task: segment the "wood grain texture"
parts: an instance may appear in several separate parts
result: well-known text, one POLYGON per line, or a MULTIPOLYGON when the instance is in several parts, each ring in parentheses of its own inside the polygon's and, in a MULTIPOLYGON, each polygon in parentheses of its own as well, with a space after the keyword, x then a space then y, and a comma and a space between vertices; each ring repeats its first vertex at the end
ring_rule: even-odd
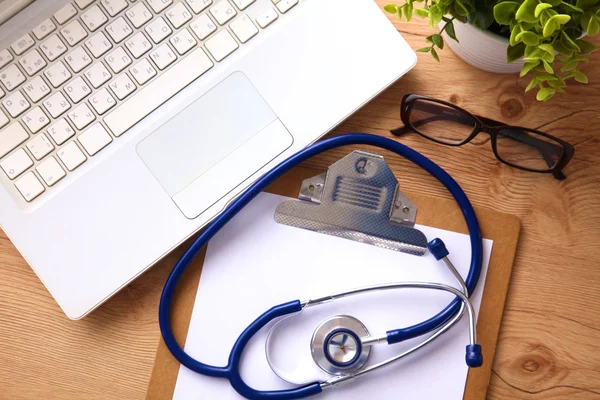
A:
MULTIPOLYGON (((596 53, 582 69, 590 78, 590 85, 571 85, 568 92, 547 103, 538 103, 532 94, 522 93, 527 83, 512 75, 495 75, 476 70, 458 59, 448 49, 441 52, 442 63, 438 64, 427 54, 420 54, 417 67, 336 129, 333 135, 355 130, 390 136, 387 130, 399 126, 399 103, 404 93, 418 93, 454 102, 473 112, 508 123, 543 129, 574 144, 577 153, 566 171, 567 180, 560 182, 550 177, 511 169, 495 160, 488 142, 478 142, 458 148, 440 147, 413 134, 399 140, 432 158, 456 178, 475 204, 518 215, 522 223, 521 237, 503 321, 488 395, 488 399, 600 399, 600 257, 597 250, 600 237, 600 53, 596 53)), ((157 321, 157 305, 163 284, 181 249, 176 251, 84 320, 73 323, 66 318, 7 237, 0 233, 0 399, 144 399, 159 336, 157 321)), ((450 197, 430 176, 403 160, 387 158, 406 191, 445 197, 450 197)), ((423 46, 424 38, 433 31, 421 20, 408 23, 393 22, 414 50, 423 46)), ((323 169, 350 150, 340 149, 309 160, 307 166, 323 169)), ((376 0, 380 6, 387 0, 376 0)))

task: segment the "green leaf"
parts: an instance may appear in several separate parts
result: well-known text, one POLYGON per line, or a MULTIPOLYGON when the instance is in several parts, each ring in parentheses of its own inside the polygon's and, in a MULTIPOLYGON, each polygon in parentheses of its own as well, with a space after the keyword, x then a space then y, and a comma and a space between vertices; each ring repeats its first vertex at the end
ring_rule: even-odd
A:
POLYGON ((516 12, 515 16, 517 21, 522 22, 527 22, 534 23, 538 21, 538 18, 535 17, 535 9, 537 5, 537 0, 525 0, 520 6, 516 12))
POLYGON ((444 42, 442 36, 438 34, 431 35, 433 43, 439 48, 442 49, 444 48, 444 42))
POLYGON ((561 70, 561 72, 573 71, 574 70, 577 68, 577 63, 572 61, 567 61, 569 62, 562 63, 561 70))
POLYGON ((432 46, 431 51, 431 53, 433 57, 436 61, 440 62, 440 59, 435 49, 432 46))
POLYGON ((573 54, 573 50, 569 48, 563 44, 562 40, 555 40, 553 44, 554 49, 561 54, 569 57, 573 54))
POLYGON ((561 6, 564 10, 566 7, 567 11, 566 9, 567 12, 571 11, 572 12, 576 12, 580 13, 584 12, 584 10, 576 6, 566 2, 562 1, 561 4, 561 6))
POLYGON ((516 36, 516 41, 525 43, 527 45, 534 46, 539 44, 539 40, 538 36, 534 33, 529 31, 524 31, 522 32, 516 36))
POLYGON ((557 5, 561 4, 562 0, 544 0, 544 2, 550 4, 554 7, 559 6, 557 5))
POLYGON ((512 28, 511 33, 509 40, 510 47, 511 46, 515 46, 520 42, 517 40, 517 36, 523 31, 519 23, 512 28))
POLYGON ((457 42, 459 42, 459 41, 456 36, 455 32, 454 25, 452 22, 448 22, 445 26, 445 31, 446 33, 449 37, 457 42))
POLYGON ((430 7, 430 12, 429 16, 430 20, 430 26, 432 27, 438 24, 442 21, 444 14, 436 3, 430 7))
POLYGON ((417 50, 416 51, 416 52, 420 52, 424 53, 429 52, 433 49, 430 47, 423 47, 425 48, 421 48, 417 50))
POLYGON ((525 46, 525 44, 521 43, 520 43, 515 46, 508 46, 507 51, 507 63, 511 63, 517 60, 518 60, 524 56, 525 46))
POLYGON ((583 54, 589 54, 596 50, 597 48, 594 44, 588 41, 582 40, 580 39, 575 41, 577 45, 580 49, 580 53, 583 54))
POLYGON ((512 1, 505 1, 498 4, 494 6, 493 11, 494 17, 497 23, 504 25, 508 25, 514 20, 514 16, 516 12, 519 7, 519 3, 512 1))
POLYGON ((544 60, 543 63, 544 68, 546 72, 550 74, 554 74, 554 71, 552 67, 548 62, 544 60))
POLYGON ((466 7, 462 2, 461 0, 454 0, 454 9, 456 13, 460 16, 465 16, 469 15, 469 11, 466 7))
POLYGON ((536 78, 532 79, 528 86, 526 87, 525 92, 528 92, 536 86, 537 86, 539 82, 538 82, 536 78))
POLYGON ((411 18, 412 20, 413 12, 413 7, 411 3, 407 3, 403 8, 404 14, 406 18, 407 22, 410 22, 411 18))
POLYGON ((597 34, 600 30, 600 24, 597 17, 591 12, 587 12, 583 14, 581 20, 581 24, 582 28, 586 31, 588 35, 592 36, 597 34))
POLYGON ((526 75, 534 68, 540 63, 538 59, 537 62, 526 62, 522 68, 521 72, 520 73, 520 77, 524 77, 526 75))
POLYGON ((585 84, 589 83, 588 82, 588 77, 583 73, 579 71, 575 71, 574 74, 574 78, 577 82, 585 84))
POLYGON ((552 45, 547 43, 543 44, 538 45, 538 49, 540 49, 549 54, 554 54, 555 52, 555 51, 552 45))
POLYGON ((396 14, 397 12, 397 5, 393 4, 388 4, 384 6, 384 10, 388 13, 392 14, 396 14))
POLYGON ((557 92, 553 89, 549 88, 542 88, 538 92, 536 97, 538 101, 547 101, 551 99, 554 95, 557 92))
POLYGON ((414 8, 414 13, 418 16, 422 18, 427 18, 429 17, 429 13, 425 10, 421 8, 416 8, 415 10, 414 8))
POLYGON ((534 12, 534 16, 538 19, 543 10, 550 8, 552 8, 552 5, 547 3, 539 3, 536 7, 534 12))
POLYGON ((576 6, 580 8, 585 9, 598 3, 598 0, 577 0, 576 5, 576 6))
POLYGON ((543 30, 543 37, 549 37, 553 35, 555 31, 568 22, 572 18, 568 15, 562 14, 558 14, 548 19, 545 24, 543 30))
POLYGON ((555 75, 545 74, 537 74, 536 77, 537 80, 541 82, 552 81, 557 81, 558 79, 555 75))
POLYGON ((580 52, 581 50, 579 46, 577 44, 567 33, 563 31, 561 35, 560 42, 566 46, 566 47, 575 52, 580 52))

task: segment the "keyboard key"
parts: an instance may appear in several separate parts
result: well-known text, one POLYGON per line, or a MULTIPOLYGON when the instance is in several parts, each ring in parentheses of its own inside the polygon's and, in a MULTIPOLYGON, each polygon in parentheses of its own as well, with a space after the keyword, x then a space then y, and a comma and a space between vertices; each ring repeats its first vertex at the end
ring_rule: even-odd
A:
POLYGON ((197 14, 199 13, 211 5, 212 5, 212 0, 186 0, 186 1, 193 11, 193 12, 197 14))
POLYGON ((81 144, 87 153, 91 156, 95 155, 97 153, 112 141, 112 139, 110 135, 101 124, 97 123, 89 129, 78 136, 79 143, 81 144))
POLYGON ((107 26, 106 30, 116 43, 119 43, 131 34, 133 33, 133 29, 129 26, 123 17, 119 17, 113 22, 107 26))
POLYGON ((75 0, 75 2, 79 8, 83 10, 84 9, 96 0, 75 0))
POLYGON ((56 92, 42 103, 50 115, 54 118, 58 117, 71 108, 70 104, 61 92, 56 92))
POLYGON ((139 58, 140 57, 151 49, 152 45, 146 37, 141 31, 136 34, 132 38, 125 42, 125 44, 135 58, 139 58))
POLYGON ((95 120, 95 115, 90 109, 86 103, 83 103, 68 114, 68 116, 71 121, 77 129, 81 130, 95 120))
POLYGON ((102 62, 98 62, 88 69, 85 73, 86 78, 87 78, 94 88, 98 88, 113 77, 103 64, 102 62))
POLYGON ((40 47, 41 49, 49 60, 52 61, 56 60, 56 59, 67 51, 67 47, 59 38, 55 33, 47 39, 40 47))
POLYGON ((46 77, 50 82, 52 86, 56 88, 66 81, 71 78, 71 74, 61 60, 43 72, 46 77))
POLYGON ((161 42, 162 40, 172 33, 172 31, 162 17, 157 17, 153 22, 146 26, 145 30, 154 42, 157 43, 161 42))
POLYGON ((21 194, 28 203, 33 200, 45 191, 44 186, 40 182, 33 172, 27 172, 20 180, 15 183, 15 185, 21 194))
POLYGON ((235 40, 227 30, 222 30, 213 37, 204 42, 206 47, 217 62, 221 61, 239 47, 235 40))
POLYGON ((87 40, 85 42, 86 47, 92 54, 96 58, 98 58, 112 48, 112 45, 110 41, 103 32, 99 32, 87 40))
POLYGON ((0 128, 4 127, 10 121, 3 111, 1 109, 0 111, 0 128))
POLYGON ((212 15, 220 25, 223 25, 234 17, 237 13, 234 8, 229 2, 228 0, 222 0, 210 9, 210 12, 212 15))
POLYGON ((0 131, 0 158, 3 157, 14 149, 19 145, 29 138, 29 136, 25 129, 22 127, 20 123, 16 122, 0 131))
POLYGON ((176 29, 182 26, 192 18, 192 14, 188 10, 182 2, 178 2, 165 13, 166 17, 168 18, 171 23, 176 29))
POLYGON ((234 4, 241 10, 243 10, 256 1, 257 0, 233 0, 234 4))
POLYGON ((30 130, 34 134, 50 123, 49 119, 40 107, 35 107, 30 111, 23 116, 23 121, 30 130))
POLYGON ((130 22, 134 25, 135 28, 139 28, 147 22, 152 18, 152 14, 144 4, 140 2, 125 13, 130 22))
POLYGON ((117 14, 126 8, 127 8, 128 4, 126 0, 101 0, 100 2, 109 15, 112 17, 116 16, 117 14))
POLYGON ((11 180, 16 178, 24 172, 33 165, 33 161, 31 159, 23 149, 19 149, 4 160, 0 165, 0 166, 11 180))
POLYGON ((36 160, 40 160, 50 153, 54 148, 54 147, 50 141, 44 133, 40 133, 27 143, 27 147, 32 154, 36 160))
POLYGON ((297 4, 298 4, 298 0, 282 0, 276 3, 276 7, 278 8, 281 13, 285 13, 297 4))
POLYGON ((145 84, 149 80, 157 74, 156 70, 152 66, 147 59, 143 59, 143 60, 133 66, 130 71, 135 80, 141 85, 145 84))
POLYGON ((60 30, 60 33, 70 46, 74 46, 86 37, 87 37, 87 33, 83 26, 82 26, 78 20, 74 20, 66 26, 60 30))
POLYGON ((7 49, 2 49, 4 50, 0 50, 0 68, 2 68, 8 64, 9 62, 13 60, 13 56, 11 54, 7 49))
POLYGON ((82 14, 80 18, 90 31, 93 32, 106 23, 108 19, 100 9, 98 5, 94 5, 94 6, 90 8, 82 14))
POLYGON ((26 78, 19 68, 15 64, 11 64, 10 66, 3 70, 0 74, 0 80, 5 86, 7 90, 12 91, 22 83, 24 82, 26 78))
POLYGON ((206 54, 201 48, 197 48, 184 58, 157 78, 146 87, 142 89, 132 96, 111 113, 104 117, 104 121, 116 137, 120 136, 151 112, 189 84, 207 71, 214 65, 206 54))
POLYGON ((77 73, 84 69, 84 68, 92 63, 92 59, 85 51, 82 46, 79 46, 70 53, 64 58, 75 73, 77 73))
POLYGON ((183 55, 197 44, 196 40, 195 40, 187 29, 183 29, 178 33, 171 38, 170 41, 180 55, 183 55))
POLYGON ((177 57, 176 57, 174 53, 169 46, 165 43, 154 50, 150 53, 150 57, 155 63, 160 70, 162 70, 175 61, 177 57))
POLYGON ((54 157, 50 157, 35 168, 42 178, 49 187, 52 186, 66 176, 65 172, 57 161, 54 157))
POLYGON ((200 40, 204 40, 206 38, 216 30, 216 26, 207 14, 203 14, 192 22, 190 26, 194 32, 200 40))
POLYGON ((72 4, 67 4, 57 12, 54 15, 54 17, 60 25, 61 25, 68 21, 72 18, 77 14, 77 10, 75 8, 72 4))
POLYGON ((48 133, 57 145, 61 145, 65 142, 75 134, 75 132, 71 126, 67 122, 64 118, 62 118, 49 127, 47 131, 48 133))
POLYGON ((21 114, 25 111, 30 108, 30 104, 20 91, 17 91, 2 101, 2 103, 5 107, 9 114, 14 118, 15 118, 21 114))
POLYGON ((127 74, 122 74, 109 84, 109 87, 119 100, 122 100, 130 94, 136 90, 136 87, 127 74))
POLYGON ((69 96, 73 103, 77 103, 90 94, 91 90, 81 77, 77 77, 69 82, 64 88, 65 93, 69 96))
POLYGON ((268 10, 259 15, 259 16, 256 20, 259 26, 264 29, 265 28, 278 18, 278 14, 273 8, 269 8, 268 10))
POLYGON ((11 47, 15 53, 16 55, 20 55, 30 48, 35 44, 34 39, 28 34, 26 34, 12 44, 11 47))
POLYGON ((171 4, 172 4, 172 0, 147 0, 149 5, 154 11, 154 12, 158 14, 171 4))
POLYGON ((23 87, 24 91, 32 102, 36 102, 40 100, 46 96, 50 94, 50 89, 44 80, 40 76, 36 76, 36 77, 27 82, 23 87))
POLYGON ((53 23, 51 19, 47 19, 44 21, 35 28, 33 29, 33 33, 39 41, 43 39, 56 29, 56 25, 53 23))
POLYGON ((28 75, 32 76, 38 72, 47 65, 46 63, 38 51, 35 49, 24 56, 18 61, 28 75))
POLYGON ((57 153, 59 157, 68 170, 72 171, 85 162, 87 158, 79 148, 73 140, 60 149, 57 153))
POLYGON ((245 43, 253 37, 258 33, 258 29, 252 22, 248 16, 244 14, 235 20, 230 24, 230 28, 239 40, 240 42, 245 43))
POLYGON ((0 90, 0 100, 3 96, 4 98, 5 93, 2 89, 1 87, 0 90))
POLYGON ((126 52, 120 46, 106 56, 105 60, 111 69, 114 73, 118 73, 131 64, 132 60, 126 52))
POLYGON ((116 101, 114 99, 107 90, 104 88, 93 94, 89 101, 90 105, 94 108, 99 115, 101 115, 116 105, 116 101))

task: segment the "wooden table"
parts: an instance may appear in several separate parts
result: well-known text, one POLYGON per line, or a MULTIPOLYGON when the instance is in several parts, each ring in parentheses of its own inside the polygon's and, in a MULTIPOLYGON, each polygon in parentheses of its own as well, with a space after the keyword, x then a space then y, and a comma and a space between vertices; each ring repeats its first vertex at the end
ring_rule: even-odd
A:
MULTIPOLYGON (((439 65, 429 54, 419 53, 418 67, 336 129, 335 133, 361 131, 390 136, 387 130, 399 126, 399 104, 404 93, 418 93, 451 101, 476 113, 509 123, 542 129, 575 145, 576 154, 566 171, 567 179, 559 182, 548 176, 520 171, 507 167, 496 160, 487 142, 453 148, 436 145, 415 135, 405 136, 401 141, 432 158, 456 178, 474 203, 517 215, 522 220, 522 231, 488 394, 489 399, 600 399, 600 149, 600 51, 582 69, 590 76, 590 85, 570 85, 569 92, 547 103, 538 103, 532 94, 524 94, 525 82, 512 75, 495 75, 476 70, 455 57, 447 48, 439 65)), ((9 240, 0 233, 0 399, 142 399, 145 394, 158 341, 157 306, 163 284, 181 249, 174 253, 82 321, 74 322, 67 319, 9 240)), ((432 178, 403 160, 388 158, 405 190, 446 197, 450 197, 432 178)), ((393 21, 414 50, 424 46, 424 38, 432 32, 423 21, 414 21, 409 24, 393 21)), ((331 152, 310 161, 307 165, 323 169, 349 151, 345 149, 331 152)), ((382 6, 386 0, 376 0, 382 6)))

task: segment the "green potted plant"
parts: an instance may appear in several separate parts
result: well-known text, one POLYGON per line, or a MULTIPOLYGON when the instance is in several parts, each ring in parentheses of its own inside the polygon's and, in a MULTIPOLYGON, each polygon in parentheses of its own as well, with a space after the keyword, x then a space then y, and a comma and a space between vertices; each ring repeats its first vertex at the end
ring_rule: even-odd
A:
POLYGON ((460 57, 471 64, 482 69, 495 72, 520 72, 521 77, 528 76, 531 80, 525 91, 537 89, 537 100, 547 101, 557 93, 563 93, 569 79, 586 84, 589 79, 577 67, 582 63, 588 62, 586 56, 597 48, 584 37, 597 35, 600 31, 600 0, 406 0, 405 4, 389 4, 384 7, 385 11, 410 21, 413 15, 428 19, 431 27, 440 25, 440 32, 427 37, 427 46, 416 51, 428 52, 439 62, 439 51, 447 44, 460 57), (423 7, 417 7, 417 3, 421 3, 423 7))

